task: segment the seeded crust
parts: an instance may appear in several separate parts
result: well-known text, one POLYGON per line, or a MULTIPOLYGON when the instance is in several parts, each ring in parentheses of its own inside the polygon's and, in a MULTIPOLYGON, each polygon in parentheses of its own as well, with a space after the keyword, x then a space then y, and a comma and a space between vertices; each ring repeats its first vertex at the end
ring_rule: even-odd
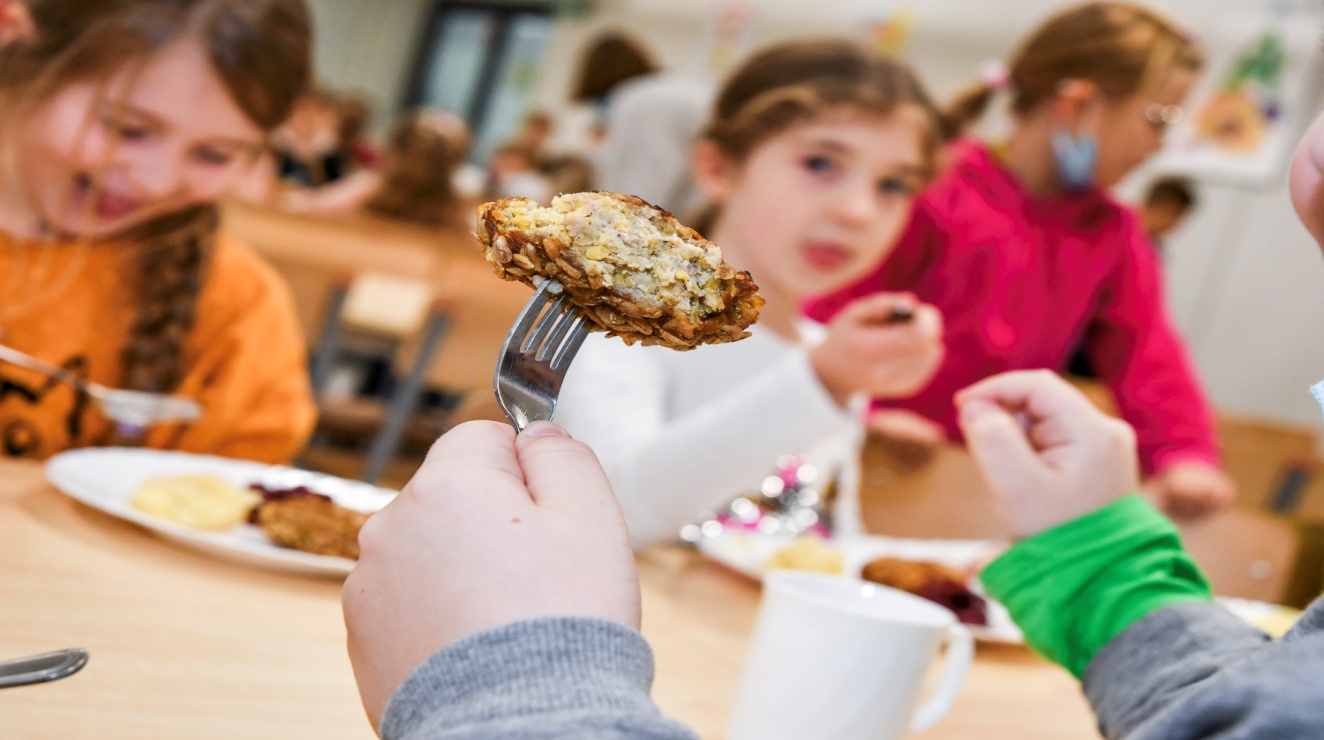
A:
POLYGON ((744 339, 763 302, 748 272, 740 272, 723 262, 719 248, 676 220, 673 215, 638 198, 607 192, 561 194, 547 208, 525 198, 509 198, 480 206, 476 236, 499 277, 536 286, 544 277, 558 280, 599 331, 620 337, 628 344, 659 345, 681 350, 744 339))

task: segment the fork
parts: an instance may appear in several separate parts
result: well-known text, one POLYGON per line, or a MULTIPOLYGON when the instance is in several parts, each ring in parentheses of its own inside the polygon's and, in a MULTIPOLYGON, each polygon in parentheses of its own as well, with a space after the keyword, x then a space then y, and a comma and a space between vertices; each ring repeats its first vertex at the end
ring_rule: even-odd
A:
POLYGON ((0 345, 0 360, 41 373, 58 381, 70 384, 93 399, 109 419, 123 426, 135 429, 144 429, 156 423, 175 421, 194 421, 201 416, 201 407, 195 400, 179 396, 114 389, 86 380, 64 368, 49 364, 5 345, 0 345))
POLYGON ((556 280, 546 279, 539 286, 516 320, 504 342, 494 378, 494 386, 497 400, 515 428, 520 432, 533 421, 549 421, 553 418, 559 393, 568 367, 590 331, 589 321, 579 308, 572 304, 562 285, 556 280))

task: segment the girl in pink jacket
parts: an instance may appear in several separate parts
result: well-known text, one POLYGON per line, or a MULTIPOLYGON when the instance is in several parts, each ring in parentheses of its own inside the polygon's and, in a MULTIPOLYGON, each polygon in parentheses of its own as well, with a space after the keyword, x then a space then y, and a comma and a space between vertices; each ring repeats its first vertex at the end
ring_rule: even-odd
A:
POLYGON ((1113 392, 1123 417, 1135 427, 1149 491, 1171 516, 1195 517, 1226 505, 1236 496, 1233 484, 1220 470, 1212 414, 1186 350, 1166 311, 1159 262, 1134 213, 1105 193, 1161 147, 1165 127, 1182 114, 1179 106, 1197 79, 1204 60, 1194 42, 1153 11, 1125 3, 1097 1, 1054 16, 1026 40, 1005 72, 995 72, 955 102, 948 116, 955 133, 977 120, 997 92, 1008 91, 1016 127, 1005 144, 992 145, 964 137, 949 146, 947 171, 917 203, 909 227, 883 265, 859 283, 808 306, 810 315, 823 320, 857 297, 879 291, 909 291, 944 311, 947 358, 931 385, 911 398, 877 403, 934 420, 953 439, 960 438, 952 398, 957 390, 999 372, 1035 368, 1062 369, 1082 341, 1094 368, 1113 392))

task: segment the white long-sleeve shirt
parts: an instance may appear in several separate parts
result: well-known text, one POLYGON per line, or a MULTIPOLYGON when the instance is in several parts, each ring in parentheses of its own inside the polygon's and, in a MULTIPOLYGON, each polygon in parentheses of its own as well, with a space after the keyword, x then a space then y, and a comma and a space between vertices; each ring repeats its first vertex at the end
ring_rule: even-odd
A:
POLYGON ((756 326, 751 337, 736 343, 701 347, 685 353, 659 347, 626 346, 621 340, 595 334, 586 341, 564 381, 555 420, 596 452, 612 482, 636 547, 675 538, 679 530, 704 510, 716 510, 737 496, 757 492, 783 454, 805 454, 823 474, 838 476, 837 532, 858 533, 859 452, 863 437, 860 403, 843 410, 831 397, 812 370, 805 347, 822 338, 824 329, 809 322, 801 330, 806 342, 797 344, 756 326))

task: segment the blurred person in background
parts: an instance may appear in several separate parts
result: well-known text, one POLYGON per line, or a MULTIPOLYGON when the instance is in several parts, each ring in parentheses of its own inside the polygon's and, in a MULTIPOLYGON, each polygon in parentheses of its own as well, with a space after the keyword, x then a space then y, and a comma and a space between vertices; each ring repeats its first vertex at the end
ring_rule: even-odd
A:
POLYGON ((337 100, 328 91, 311 91, 300 98, 288 120, 274 131, 270 137, 279 181, 293 187, 318 187, 336 180, 347 174, 352 164, 346 156, 341 144, 342 124, 337 100))
POLYGON ((361 212, 422 226, 468 228, 472 203, 457 190, 456 179, 470 146, 469 130, 461 118, 439 108, 408 113, 397 123, 389 138, 379 168, 362 170, 341 180, 319 188, 289 191, 280 196, 279 205, 286 210, 305 213, 342 214, 361 212))
POLYGON ((571 97, 573 101, 589 105, 601 111, 605 109, 612 93, 624 82, 658 72, 659 68, 648 52, 636 41, 618 33, 607 33, 594 40, 589 46, 580 62, 578 78, 571 97))
POLYGON ((878 291, 909 290, 940 307, 948 323, 946 362, 931 384, 910 398, 881 401, 877 405, 936 422, 953 440, 960 437, 953 397, 957 390, 1001 371, 1036 368, 1063 370, 1082 342, 1095 371, 1111 390, 1123 417, 1137 429, 1147 491, 1170 516, 1192 519, 1224 507, 1235 498, 1235 486, 1221 470, 1212 412, 1186 350, 1166 310, 1160 262, 1135 212, 1106 192, 1161 148, 1165 134, 1205 63, 1197 43, 1156 11, 1124 2, 1092 2, 1061 12, 1033 31, 1014 54, 1009 69, 995 70, 953 104, 947 114, 950 130, 960 133, 981 117, 993 97, 1004 90, 1009 94, 1016 127, 1007 142, 989 144, 969 137, 955 142, 948 151, 949 168, 920 201, 900 245, 874 273, 849 288, 809 306, 811 316, 827 320, 853 300, 878 291))
POLYGON ((287 287, 257 255, 220 234, 216 201, 263 150, 268 133, 284 120, 309 83, 311 32, 307 9, 301 0, 33 0, 29 38, 0 46, 0 319, 0 342, 87 379, 114 388, 192 396, 203 408, 198 422, 141 428, 112 423, 85 394, 50 378, 0 363, 0 455, 42 458, 72 447, 127 444, 277 462, 288 461, 304 444, 315 417, 298 323, 287 287))
POLYGON ((552 184, 543 173, 537 152, 525 146, 512 141, 497 148, 489 158, 487 181, 484 193, 487 200, 515 197, 527 198, 546 205, 553 195, 552 184))
POLYGON ((549 185, 549 189, 553 196, 558 194, 582 192, 602 188, 597 184, 597 175, 590 161, 584 156, 573 154, 559 154, 544 160, 541 170, 549 185))
POLYGON ((1185 178, 1173 177, 1166 177, 1157 180, 1149 186, 1140 206, 1141 221, 1146 232, 1160 256, 1165 256, 1165 242, 1169 235, 1181 227, 1198 204, 1193 182, 1185 178))
POLYGON ((839 490, 833 514, 840 532, 856 532, 862 394, 907 396, 927 381, 941 358, 941 316, 905 293, 873 295, 848 308, 827 328, 801 319, 799 306, 805 298, 848 284, 867 272, 894 243, 906 221, 914 198, 934 171, 942 137, 938 113, 910 69, 847 40, 779 44, 755 55, 725 82, 693 157, 695 177, 713 203, 699 229, 719 245, 728 264, 754 274, 765 302, 749 339, 680 353, 661 347, 627 346, 618 339, 594 335, 585 342, 562 386, 557 416, 567 430, 595 450, 614 486, 636 546, 672 539, 701 513, 759 489, 782 455, 803 453, 839 490), (888 323, 900 305, 913 310, 913 321, 888 323))
POLYGON ((363 97, 356 94, 341 94, 336 96, 336 105, 339 124, 337 138, 342 159, 349 164, 348 175, 362 168, 376 167, 380 162, 381 152, 365 135, 372 119, 372 105, 363 97))
POLYGON ((512 139, 512 143, 534 153, 540 165, 550 155, 549 145, 555 132, 554 118, 548 112, 536 110, 529 113, 525 118, 519 130, 512 139))
POLYGON ((606 107, 604 139, 594 156, 599 166, 598 186, 606 190, 634 195, 670 211, 684 215, 695 211, 704 203, 704 195, 694 182, 689 165, 689 153, 701 134, 716 89, 710 82, 668 74, 650 74, 629 80, 614 88, 606 107))

